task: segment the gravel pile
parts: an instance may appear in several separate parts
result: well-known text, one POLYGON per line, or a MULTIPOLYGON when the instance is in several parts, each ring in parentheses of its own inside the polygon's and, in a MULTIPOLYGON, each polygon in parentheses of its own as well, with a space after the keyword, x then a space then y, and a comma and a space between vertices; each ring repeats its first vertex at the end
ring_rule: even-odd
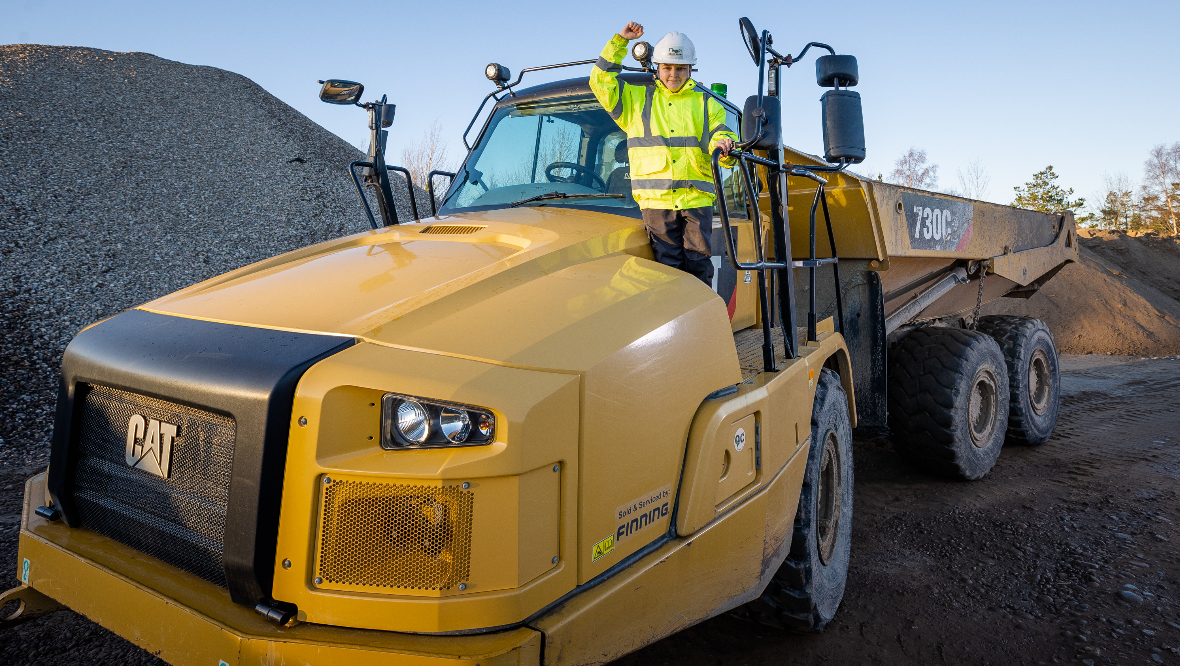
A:
MULTIPOLYGON (((0 45, 0 465, 39 463, 46 459, 61 351, 81 327, 146 301, 241 266, 320 241, 370 228, 346 169, 347 164, 363 154, 241 75, 214 68, 186 65, 143 53, 117 53, 88 48, 0 45)), ((399 215, 409 216, 409 202, 401 201, 399 215)))

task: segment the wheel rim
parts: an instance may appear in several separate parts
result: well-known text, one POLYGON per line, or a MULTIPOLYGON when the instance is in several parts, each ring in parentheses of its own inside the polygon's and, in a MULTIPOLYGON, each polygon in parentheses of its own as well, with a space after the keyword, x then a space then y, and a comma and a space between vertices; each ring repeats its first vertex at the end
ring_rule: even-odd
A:
POLYGON ((838 441, 833 433, 829 433, 824 442, 824 447, 821 455, 817 501, 817 521, 816 538, 820 560, 824 565, 828 565, 834 555, 839 531, 842 501, 842 479, 838 441))
POLYGON ((996 427, 998 406, 997 401, 997 383, 994 375, 988 368, 981 368, 977 373, 973 383, 968 409, 968 413, 971 437, 974 445, 979 448, 984 448, 989 444, 996 427))
POLYGON ((1038 349, 1033 353, 1028 370, 1028 385, 1029 401, 1032 409, 1038 416, 1045 414, 1048 409, 1052 392, 1052 376, 1048 357, 1043 349, 1038 349))

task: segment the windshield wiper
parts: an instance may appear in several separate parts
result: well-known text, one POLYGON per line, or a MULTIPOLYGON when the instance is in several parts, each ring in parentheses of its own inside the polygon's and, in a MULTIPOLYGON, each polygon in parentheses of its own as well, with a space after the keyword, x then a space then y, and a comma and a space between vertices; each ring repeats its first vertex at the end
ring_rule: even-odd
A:
POLYGON ((622 194, 610 194, 606 193, 584 194, 580 195, 563 193, 558 191, 554 191, 511 203, 508 207, 515 207, 537 201, 577 198, 609 198, 622 199, 626 196, 622 194))

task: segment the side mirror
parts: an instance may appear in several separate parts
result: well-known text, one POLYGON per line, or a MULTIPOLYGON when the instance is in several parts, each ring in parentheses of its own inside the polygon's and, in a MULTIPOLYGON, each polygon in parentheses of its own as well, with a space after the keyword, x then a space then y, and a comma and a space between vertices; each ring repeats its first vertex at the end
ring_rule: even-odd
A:
POLYGON ((331 79, 319 82, 323 84, 319 96, 321 101, 332 104, 345 105, 353 105, 357 103, 363 94, 364 88, 363 84, 351 81, 331 79))
POLYGON ((761 46, 758 34, 749 18, 743 17, 739 20, 739 24, 743 40, 755 64, 760 64, 761 46))
POLYGON ((392 126, 394 120, 396 105, 392 104, 381 104, 374 107, 374 113, 371 113, 370 122, 370 129, 378 129, 373 125, 376 121, 376 111, 380 110, 380 124, 381 128, 388 128, 392 126))
POLYGON ((822 87, 836 87, 840 85, 847 87, 857 86, 858 80, 858 67, 856 57, 849 55, 826 55, 816 59, 816 73, 818 85, 822 87))
POLYGON ((764 119, 761 138, 747 148, 758 150, 769 150, 779 148, 781 141, 781 112, 780 99, 776 97, 764 96, 762 100, 762 106, 759 112, 758 97, 754 95, 747 98, 744 106, 742 118, 742 141, 749 141, 756 135, 758 124, 756 114, 761 113, 764 119))
POLYGON ((829 90, 821 97, 823 134, 825 152, 824 157, 827 162, 834 163, 843 160, 854 164, 862 162, 866 155, 861 99, 859 93, 848 90, 829 90))

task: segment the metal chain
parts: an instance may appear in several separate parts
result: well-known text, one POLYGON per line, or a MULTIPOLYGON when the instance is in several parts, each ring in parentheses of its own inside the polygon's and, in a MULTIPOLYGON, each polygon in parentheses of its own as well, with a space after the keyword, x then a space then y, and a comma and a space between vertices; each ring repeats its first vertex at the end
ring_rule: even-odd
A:
POLYGON ((987 266, 985 261, 981 260, 979 263, 979 273, 977 302, 975 306, 972 321, 968 330, 976 331, 979 316, 979 312, 982 304, 984 281, 987 271, 987 266))

